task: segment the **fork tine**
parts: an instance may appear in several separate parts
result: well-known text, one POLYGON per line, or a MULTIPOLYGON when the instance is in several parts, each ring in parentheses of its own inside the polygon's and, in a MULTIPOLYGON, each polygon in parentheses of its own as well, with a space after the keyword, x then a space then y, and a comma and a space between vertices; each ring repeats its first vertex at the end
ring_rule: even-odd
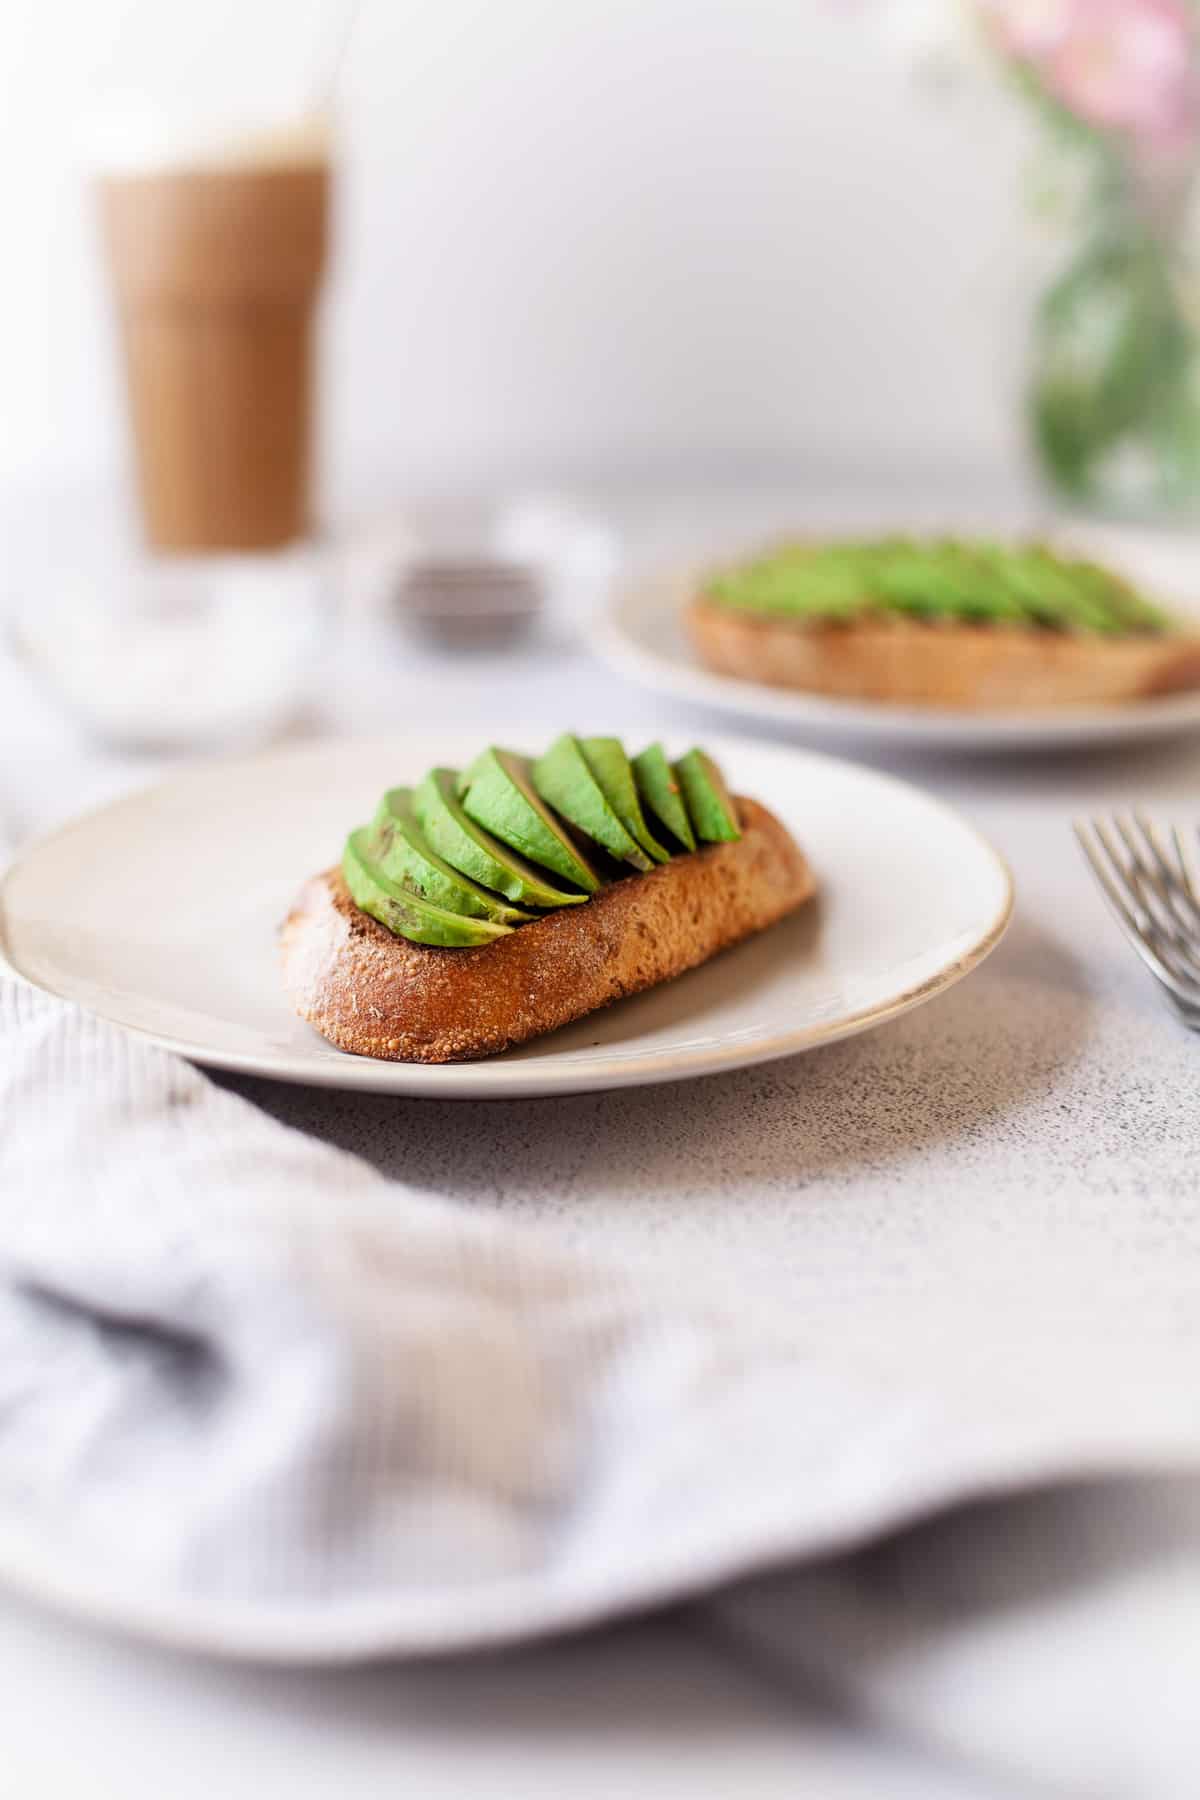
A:
POLYGON ((1177 920, 1189 934, 1194 933, 1200 924, 1200 909, 1192 892, 1186 868, 1178 869, 1172 865, 1163 849, 1156 827, 1142 814, 1134 812, 1133 820, 1163 884, 1165 899, 1177 920), (1177 901, 1176 895, 1182 895, 1183 907, 1177 901))
MULTIPOLYGON (((1182 980, 1192 984, 1200 979, 1200 961, 1192 944, 1193 922, 1182 915, 1162 874, 1149 864, 1126 819, 1116 814, 1112 822, 1126 849, 1127 859, 1121 858, 1106 830, 1097 821, 1097 829, 1113 867, 1136 907, 1135 922, 1141 936, 1151 942, 1160 958, 1182 980)), ((1158 854, 1154 842, 1147 840, 1147 848, 1157 861, 1158 854)))
POLYGON ((1084 825, 1077 820, 1074 826, 1075 834, 1083 852, 1125 935, 1144 964, 1165 988, 1185 1007, 1200 1008, 1200 982, 1169 966, 1148 934, 1158 931, 1130 882, 1129 874, 1103 821, 1092 818, 1091 832, 1104 854, 1098 852, 1084 825), (1137 912, 1132 911, 1125 895, 1133 899, 1137 912))
POLYGON ((1143 884, 1140 878, 1138 858, 1123 821, 1118 817, 1114 817, 1113 824, 1125 844, 1129 854, 1127 859, 1123 857, 1106 822, 1098 818, 1092 819, 1092 829, 1105 855, 1118 889, 1123 895, 1134 928, 1140 937, 1157 928, 1157 921, 1147 902, 1143 884))
POLYGON ((1177 825, 1172 824, 1170 828, 1170 837, 1179 874, 1182 883, 1195 903, 1200 907, 1200 899, 1197 894, 1196 882, 1184 848, 1182 837, 1177 825))
POLYGON ((1131 856, 1128 868, 1116 852, 1112 839, 1098 821, 1099 831, 1119 880, 1123 880, 1133 904, 1133 917, 1139 940, 1144 949, 1143 959, 1161 981, 1168 982, 1175 997, 1184 1005, 1196 1007, 1200 985, 1200 961, 1187 933, 1179 929, 1175 921, 1179 916, 1158 891, 1161 885, 1160 879, 1147 870, 1126 823, 1117 817, 1114 822, 1131 856), (1147 887, 1154 891, 1159 903, 1157 910, 1147 895, 1147 887))
POLYGON ((1113 823, 1126 848, 1134 876, 1149 885, 1156 897, 1165 905, 1168 900, 1168 893, 1161 874, 1155 866, 1157 857, 1154 845, 1146 833, 1136 813, 1131 821, 1122 815, 1114 815, 1113 823), (1137 824, 1143 840, 1141 845, 1134 836, 1133 824, 1137 824))
POLYGON ((1112 822, 1125 847, 1128 861, 1124 871, 1124 876, 1129 888, 1136 896, 1148 919, 1154 920, 1154 913, 1146 892, 1147 887, 1161 901, 1152 872, 1146 867, 1127 820, 1121 815, 1114 815, 1112 822))
POLYGON ((1168 860, 1154 825, 1142 815, 1134 813, 1134 820, 1147 853, 1153 860, 1153 867, 1148 867, 1144 855, 1140 854, 1127 827, 1118 820, 1122 836, 1135 860, 1134 881, 1147 915, 1152 920, 1161 941, 1156 946, 1164 960, 1172 965, 1181 978, 1193 983, 1200 979, 1200 909, 1168 860), (1146 894, 1147 885, 1153 893, 1157 908, 1146 894))
MULTIPOLYGON (((1121 889, 1114 881, 1101 855, 1097 852, 1087 834, 1087 828, 1081 821, 1075 821, 1074 829, 1076 837, 1094 874, 1122 922, 1140 940, 1140 927, 1127 905, 1121 889)), ((1091 828, 1097 840, 1124 881, 1124 875, 1101 821, 1092 819, 1091 828)))

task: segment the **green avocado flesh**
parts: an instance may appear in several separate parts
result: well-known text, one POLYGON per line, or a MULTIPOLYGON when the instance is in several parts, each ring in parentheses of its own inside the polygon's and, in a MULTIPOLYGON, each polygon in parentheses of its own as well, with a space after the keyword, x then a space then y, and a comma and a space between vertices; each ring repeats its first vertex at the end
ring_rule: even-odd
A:
POLYGON ((537 793, 571 825, 619 861, 625 861, 644 873, 653 866, 651 859, 621 823, 588 765, 578 739, 571 733, 561 735, 547 752, 533 764, 532 777, 537 793))
POLYGON ((585 900, 586 895, 562 891, 547 880, 544 874, 469 818, 458 799, 458 772, 447 769, 433 769, 414 791, 413 802, 417 820, 428 842, 445 861, 481 885, 493 889, 509 899, 544 911, 585 900))
POLYGON ((370 847, 374 861, 386 877, 423 900, 454 913, 509 924, 526 923, 533 915, 516 907, 457 870, 437 854, 420 830, 413 807, 411 789, 394 787, 385 794, 373 822, 370 847))
POLYGON ((349 834, 340 866, 356 906, 398 936, 420 944, 454 949, 490 944, 537 920, 537 914, 587 902, 593 893, 672 858, 648 827, 642 804, 672 839, 691 853, 702 843, 739 839, 738 813, 716 765, 702 749, 692 749, 674 766, 660 743, 651 744, 632 763, 619 739, 563 734, 536 759, 492 746, 482 752, 462 775, 451 768, 432 768, 415 788, 393 787, 384 794, 371 823, 349 834), (580 843, 598 846, 603 876, 594 869, 580 843))
POLYGON ((702 749, 692 748, 675 766, 676 776, 685 798, 689 815, 698 838, 710 842, 737 841, 741 835, 736 809, 719 768, 702 749))
POLYGON ((655 742, 632 759, 638 793, 643 804, 689 852, 696 849, 696 839, 680 787, 662 745, 655 742))
POLYGON ((601 879, 578 850, 536 790, 527 761, 512 751, 490 747, 477 758, 459 783, 463 809, 469 818, 513 849, 590 893, 598 891, 601 879))
POLYGON ((370 855, 370 830, 362 829, 351 834, 344 849, 342 871, 355 905, 396 934, 425 945, 459 948, 484 945, 511 933, 513 926, 479 918, 468 918, 429 903, 386 877, 370 855))
POLYGON ((706 601, 734 609, 825 623, 853 623, 886 613, 920 620, 1025 627, 1108 636, 1160 634, 1173 628, 1169 617, 1122 578, 1094 563, 1062 554, 1040 543, 1012 544, 950 538, 921 540, 891 537, 875 540, 786 545, 759 558, 711 576, 702 595, 706 601))
POLYGON ((645 853, 657 863, 670 861, 670 853, 652 834, 644 817, 639 799, 632 765, 619 739, 612 737, 590 737, 583 740, 581 745, 587 765, 616 816, 645 853))

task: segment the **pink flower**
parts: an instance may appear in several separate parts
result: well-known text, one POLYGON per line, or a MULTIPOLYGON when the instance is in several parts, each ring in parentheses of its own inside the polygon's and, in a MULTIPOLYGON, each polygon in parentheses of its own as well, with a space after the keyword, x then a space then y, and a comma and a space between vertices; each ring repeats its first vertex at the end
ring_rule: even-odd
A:
POLYGON ((1077 9, 1077 0, 979 0, 979 10, 1005 52, 1023 59, 1039 59, 1057 49, 1066 37, 1077 9))
POLYGON ((1197 19, 1186 0, 979 0, 986 22, 1003 49, 1032 67, 1053 97, 1073 115, 1098 129, 1127 132, 1152 148, 1169 146, 1188 136, 1196 127, 1200 112, 1197 59, 1197 19))
POLYGON ((1095 0, 1077 10, 1076 22, 1053 54, 1049 70, 1050 85, 1072 112, 1103 127, 1122 129, 1155 140, 1169 140, 1185 127, 1195 109, 1195 59, 1194 20, 1179 0, 1095 0))

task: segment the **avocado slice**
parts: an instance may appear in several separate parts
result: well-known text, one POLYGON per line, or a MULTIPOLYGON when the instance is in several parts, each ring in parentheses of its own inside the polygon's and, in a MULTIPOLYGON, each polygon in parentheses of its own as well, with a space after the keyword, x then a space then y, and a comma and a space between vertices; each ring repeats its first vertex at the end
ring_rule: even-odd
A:
POLYGON ((455 869, 434 850, 420 830, 413 807, 411 789, 400 787, 389 790, 381 801, 372 828, 370 848, 381 872, 390 880, 433 905, 458 914, 514 925, 528 921, 533 915, 514 906, 455 869))
POLYGON ((632 766, 619 739, 612 737, 590 737, 582 740, 582 748, 587 764, 621 823, 654 862, 664 863, 670 860, 670 853, 651 833, 642 812, 632 766))
POLYGON ((590 893, 598 891, 601 879, 575 846, 535 789, 527 760, 510 750, 490 747, 475 760, 460 781, 461 804, 468 817, 519 852, 590 893))
POLYGON ((702 749, 693 748, 675 764, 675 774, 684 795, 689 815, 698 838, 710 842, 736 841, 742 837, 736 808, 720 770, 715 763, 702 749))
POLYGON ((644 805, 688 851, 695 851, 697 843, 681 789, 661 743, 654 743, 632 759, 638 793, 644 805))
POLYGON ((385 876, 370 855, 371 830, 364 828, 351 833, 343 852, 342 869, 346 884, 357 906, 396 935, 421 944, 455 948, 485 945, 511 933, 513 926, 477 918, 468 918, 433 905, 406 890, 385 876))
POLYGON ((412 794, 416 819, 430 845, 447 863, 483 886, 496 890, 508 899, 543 910, 586 900, 586 894, 558 890, 546 879, 545 875, 467 816, 458 797, 459 776, 455 770, 440 768, 430 771, 412 794))
POLYGON ((628 862, 641 871, 648 871, 653 865, 650 858, 621 823, 588 765, 579 741, 573 734, 564 733, 532 767, 532 778, 536 790, 567 822, 618 860, 628 862))

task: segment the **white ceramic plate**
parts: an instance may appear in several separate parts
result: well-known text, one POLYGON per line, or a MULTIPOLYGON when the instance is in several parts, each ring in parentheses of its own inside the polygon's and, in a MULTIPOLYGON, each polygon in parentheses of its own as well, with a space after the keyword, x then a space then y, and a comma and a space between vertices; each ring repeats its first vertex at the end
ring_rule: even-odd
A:
POLYGON ((335 860, 348 827, 369 817, 385 785, 416 780, 431 763, 462 764, 484 738, 513 739, 492 729, 456 739, 391 740, 306 748, 197 768, 78 820, 27 851, 0 885, 0 948, 19 976, 200 1063, 306 1083, 433 1097, 488 1098, 558 1094, 666 1081, 779 1058, 880 1024, 940 992, 975 966, 1000 939, 1011 909, 1011 879, 997 854, 954 811, 906 784, 828 757, 734 740, 708 740, 737 790, 760 798, 786 821, 816 867, 821 898, 802 913, 671 984, 619 1004, 511 1053, 476 1063, 440 1066, 388 1063, 341 1054, 292 1015, 281 987, 274 932, 305 877, 335 860))
MULTIPOLYGON (((682 628, 683 607, 696 588, 699 569, 686 567, 621 588, 591 628, 591 647, 609 666, 651 690, 715 710, 740 721, 789 726, 801 735, 839 741, 891 741, 969 751, 1050 748, 1152 737, 1200 729, 1200 691, 1116 706, 983 714, 834 699, 781 689, 712 672, 699 661, 682 628)), ((1196 613, 1196 603, 1182 584, 1178 592, 1160 580, 1153 585, 1177 611, 1196 613)), ((1075 531, 1070 542, 1089 549, 1100 533, 1075 531)), ((1130 566, 1143 559, 1140 548, 1131 555, 1110 554, 1110 560, 1130 566)))

